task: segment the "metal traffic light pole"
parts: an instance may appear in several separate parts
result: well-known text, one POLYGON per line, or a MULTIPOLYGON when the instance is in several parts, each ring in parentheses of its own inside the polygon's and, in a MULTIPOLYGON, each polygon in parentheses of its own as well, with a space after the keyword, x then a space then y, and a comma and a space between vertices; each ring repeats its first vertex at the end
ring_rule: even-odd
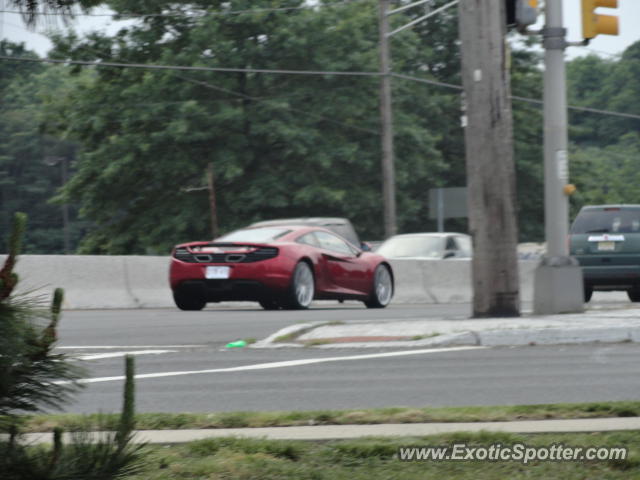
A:
POLYGON ((544 176, 545 234, 548 250, 535 271, 534 314, 545 314, 579 312, 584 311, 584 299, 582 273, 578 262, 569 256, 568 245, 568 198, 563 189, 568 182, 568 174, 566 82, 564 56, 566 30, 563 26, 562 0, 546 0, 546 24, 543 30, 545 54, 544 93, 544 176))

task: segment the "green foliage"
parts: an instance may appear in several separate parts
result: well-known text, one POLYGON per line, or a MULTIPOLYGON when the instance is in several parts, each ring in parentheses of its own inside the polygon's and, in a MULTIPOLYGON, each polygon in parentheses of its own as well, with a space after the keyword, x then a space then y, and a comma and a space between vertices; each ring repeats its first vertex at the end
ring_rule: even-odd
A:
MULTIPOLYGON (((570 138, 572 142, 570 173, 572 181, 579 188, 571 201, 572 218, 582 206, 595 204, 640 203, 640 197, 635 186, 640 179, 638 175, 637 160, 640 153, 640 119, 575 111, 570 115, 571 123, 570 138)), ((628 47, 619 60, 605 60, 593 55, 573 60, 568 67, 568 77, 570 88, 570 103, 584 107, 640 115, 640 41, 628 47)))
POLYGON ((182 478, 252 480, 258 478, 262 480, 358 480, 395 479, 412 480, 435 479, 478 480, 517 479, 544 479, 583 480, 589 478, 617 480, 637 478, 639 473, 638 450, 640 446, 636 432, 591 433, 585 434, 532 434, 524 435, 499 432, 464 433, 460 432, 417 438, 368 438, 340 441, 311 442, 307 441, 287 442, 271 440, 228 439, 184 445, 154 447, 149 468, 135 478, 142 480, 165 480, 182 478), (549 461, 535 461, 524 465, 515 461, 401 461, 398 457, 399 448, 415 448, 451 445, 464 443, 471 448, 488 446, 498 443, 506 447, 518 443, 536 447, 548 447, 555 444, 580 447, 627 446, 631 456, 626 460, 592 462, 578 461, 565 462, 549 461), (296 455, 293 459, 279 453, 288 448, 295 449, 296 455), (204 449, 208 443, 222 448, 204 449))
POLYGON ((95 442, 89 427, 75 433, 70 445, 62 445, 62 429, 54 428, 52 449, 30 447, 19 441, 19 425, 22 413, 41 411, 44 407, 59 408, 78 388, 77 381, 84 371, 73 364, 63 355, 53 352, 63 297, 63 289, 55 289, 51 309, 46 309, 37 301, 13 292, 18 282, 13 270, 16 263, 27 221, 26 214, 17 213, 14 217, 14 226, 8 242, 9 252, 0 273, 0 431, 9 433, 9 438, 0 440, 0 470, 3 480, 55 480, 70 479, 85 480, 94 479, 106 480, 137 472, 141 464, 141 446, 131 446, 131 440, 134 427, 134 374, 133 357, 126 358, 126 378, 123 409, 116 433, 106 433, 95 442))
POLYGON ((4 417, 4 423, 10 423, 18 411, 34 412, 44 407, 59 407, 77 387, 72 382, 79 377, 82 371, 67 361, 64 355, 52 353, 52 349, 56 339, 56 330, 63 293, 61 289, 56 290, 53 304, 50 311, 45 310, 40 302, 14 293, 14 289, 17 285, 17 277, 13 270, 19 253, 26 224, 26 214, 16 213, 14 219, 14 226, 8 243, 10 248, 3 267, 0 271, 0 417, 4 417), (42 321, 49 322, 46 327, 40 326, 42 321))
MULTIPOLYGON (((62 184, 62 160, 70 164, 76 148, 74 143, 50 135, 53 130, 58 136, 63 134, 59 128, 53 129, 54 114, 45 119, 44 103, 53 109, 53 99, 74 88, 74 81, 65 69, 53 67, 46 68, 36 63, 1 60, 0 65, 0 95, 3 100, 0 104, 0 232, 9 231, 14 211, 22 211, 28 214, 30 219, 30 230, 24 235, 24 253, 63 253, 63 219, 60 207, 47 202, 62 184), (52 166, 46 164, 45 159, 59 162, 52 166)), ((0 44, 0 55, 30 57, 36 56, 21 45, 2 40, 0 44)), ((75 220, 75 206, 70 206, 72 243, 77 243, 77 237, 81 234, 80 226, 75 220)))
MULTIPOLYGON (((127 68, 45 67, 3 61, 0 86, 11 100, 0 107, 0 225, 9 225, 8 211, 27 210, 34 225, 24 244, 28 253, 61 251, 60 204, 65 201, 79 207, 85 222, 72 221, 74 244, 82 236, 80 253, 165 254, 173 243, 209 237, 209 201, 204 185, 207 164, 214 163, 220 227, 224 232, 261 219, 301 216, 343 216, 351 218, 364 239, 382 238, 378 77, 326 75, 291 75, 244 72, 189 72, 127 68), (72 158, 73 179, 56 197, 56 205, 47 203, 60 184, 56 170, 41 163, 44 154, 72 158)), ((302 0, 252 2, 203 0, 187 5, 168 1, 138 2, 115 0, 108 3, 116 13, 143 12, 169 15, 144 17, 112 36, 96 32, 82 39, 72 33, 54 36, 52 57, 148 64, 267 69, 374 72, 378 70, 377 1, 363 0, 351 3, 321 1, 316 8, 269 11, 260 9, 300 7, 302 0)), ((463 132, 460 126, 460 90, 393 77, 397 196, 400 232, 434 230, 435 222, 428 218, 429 188, 466 185, 463 132)), ((392 37, 393 72, 454 85, 461 84, 456 9, 450 9, 392 37)), ((640 110, 640 43, 630 47, 620 59, 606 60, 591 55, 568 63, 569 104, 638 114, 640 110)), ((542 113, 540 105, 515 98, 513 107, 520 241, 543 241, 542 113)), ((634 152, 622 135, 640 130, 639 120, 572 111, 570 137, 572 144, 571 180, 582 189, 572 200, 576 207, 599 198, 582 166, 614 150, 628 156, 634 152)), ((517 97, 542 98, 541 61, 530 40, 511 54, 512 93, 517 97)), ((419 6, 391 18, 393 28, 425 14, 419 6)), ((448 220, 447 229, 466 230, 466 220, 448 220)), ((20 47, 4 42, 13 55, 28 55, 20 47)), ((436 0, 434 8, 448 1, 436 0)))
POLYGON ((132 445, 131 440, 134 427, 134 374, 133 357, 126 356, 126 376, 123 409, 115 432, 107 432, 112 426, 110 419, 99 420, 97 426, 92 422, 82 423, 71 435, 71 441, 63 445, 61 428, 56 427, 53 432, 53 447, 49 449, 44 447, 29 447, 17 442, 18 437, 14 433, 9 442, 0 442, 0 470, 3 474, 3 480, 108 480, 137 474, 143 467, 144 444, 132 445), (95 428, 99 433, 90 431, 95 428))
POLYGON ((96 0, 8 0, 7 6, 17 8, 22 12, 24 20, 32 27, 42 22, 42 14, 60 13, 64 15, 66 20, 73 17, 75 11, 75 7, 79 7, 85 10, 91 7, 98 5, 103 2, 96 0))
MULTIPOLYGON (((370 77, 274 75, 247 73, 184 72, 100 68, 66 99, 55 106, 65 120, 65 131, 84 145, 77 173, 61 197, 81 203, 83 214, 97 225, 82 241, 81 253, 164 253, 176 242, 208 237, 208 199, 205 191, 187 192, 187 187, 203 185, 205 166, 214 163, 220 224, 226 231, 259 219, 314 215, 350 217, 364 238, 382 238, 380 143, 378 131, 378 78, 370 77)), ((312 9, 222 15, 151 17, 111 38, 96 33, 83 41, 72 35, 56 38, 55 55, 91 60, 245 68, 342 71, 378 71, 377 3, 372 0, 312 9)), ((399 227, 401 231, 426 231, 436 226, 428 217, 429 188, 441 186, 464 186, 466 181, 459 91, 397 78, 394 83, 394 115, 399 227)), ((394 72, 455 84, 460 82, 455 8, 395 37, 391 43, 394 72)), ((523 188, 522 216, 528 220, 541 218, 541 203, 530 201, 541 187, 540 169, 530 164, 538 159, 541 125, 532 120, 531 107, 524 106, 516 150, 523 155, 517 171, 523 188)), ((525 89, 541 80, 538 69, 527 64, 533 56, 515 56, 515 83, 525 89)), ((215 10, 243 11, 245 3, 206 1, 195 6, 215 10)), ((144 8, 180 13, 182 7, 169 2, 157 2, 144 8)), ((400 25, 422 14, 420 9, 410 9, 405 16, 394 16, 392 21, 400 25)), ((110 3, 116 12, 132 11, 131 2, 124 0, 110 3)), ((251 9, 274 7, 271 2, 252 2, 251 9)), ((540 224, 522 230, 530 237, 540 232, 540 224)), ((299 6, 299 0, 285 6, 299 6)))

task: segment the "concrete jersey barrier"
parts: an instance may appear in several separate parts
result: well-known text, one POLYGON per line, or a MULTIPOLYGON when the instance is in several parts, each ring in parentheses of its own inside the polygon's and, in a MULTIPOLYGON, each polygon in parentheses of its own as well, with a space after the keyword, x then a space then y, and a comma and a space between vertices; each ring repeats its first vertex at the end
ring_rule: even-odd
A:
MULTIPOLYGON (((24 255, 19 258, 16 270, 21 279, 18 292, 40 294, 48 300, 55 287, 65 288, 64 308, 73 309, 161 308, 174 306, 168 282, 169 257, 165 256, 107 256, 73 255, 24 255)), ((464 303, 472 300, 471 280, 471 263, 468 259, 428 260, 399 259, 390 261, 394 271, 395 281, 395 295, 392 303, 464 303)), ((529 260, 520 260, 519 267, 521 301, 533 300, 533 275, 537 262, 529 260)), ((2 255, 0 261, 5 261, 2 255)))
MULTIPOLYGON (((65 288, 64 309, 99 309, 168 307, 173 305, 170 289, 168 285, 168 257, 144 256, 35 255, 24 255, 19 257, 16 267, 16 271, 20 278, 18 293, 40 294, 48 302, 55 287, 65 288)), ((4 261, 4 254, 0 259, 4 261)))
MULTIPOLYGON (((471 263, 468 259, 427 260, 398 259, 390 260, 395 276, 395 288, 394 303, 466 303, 472 300, 471 263)), ((533 301, 533 277, 535 268, 538 262, 530 260, 521 260, 519 264, 520 289, 521 301, 533 301)))

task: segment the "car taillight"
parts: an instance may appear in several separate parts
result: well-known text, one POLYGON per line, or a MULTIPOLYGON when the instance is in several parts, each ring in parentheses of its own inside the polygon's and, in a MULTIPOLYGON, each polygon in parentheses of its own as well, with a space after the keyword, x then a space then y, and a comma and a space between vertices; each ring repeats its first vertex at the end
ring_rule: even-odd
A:
POLYGON ((192 260, 192 256, 190 252, 185 248, 177 248, 174 253, 174 257, 179 260, 186 261, 192 260))

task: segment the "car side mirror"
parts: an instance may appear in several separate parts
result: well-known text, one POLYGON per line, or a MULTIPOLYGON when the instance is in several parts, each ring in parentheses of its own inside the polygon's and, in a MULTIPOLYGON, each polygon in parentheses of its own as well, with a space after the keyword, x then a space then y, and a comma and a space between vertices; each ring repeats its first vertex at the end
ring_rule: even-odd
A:
POLYGON ((364 252, 368 252, 372 251, 371 245, 369 243, 365 242, 361 242, 360 245, 361 250, 364 252))

